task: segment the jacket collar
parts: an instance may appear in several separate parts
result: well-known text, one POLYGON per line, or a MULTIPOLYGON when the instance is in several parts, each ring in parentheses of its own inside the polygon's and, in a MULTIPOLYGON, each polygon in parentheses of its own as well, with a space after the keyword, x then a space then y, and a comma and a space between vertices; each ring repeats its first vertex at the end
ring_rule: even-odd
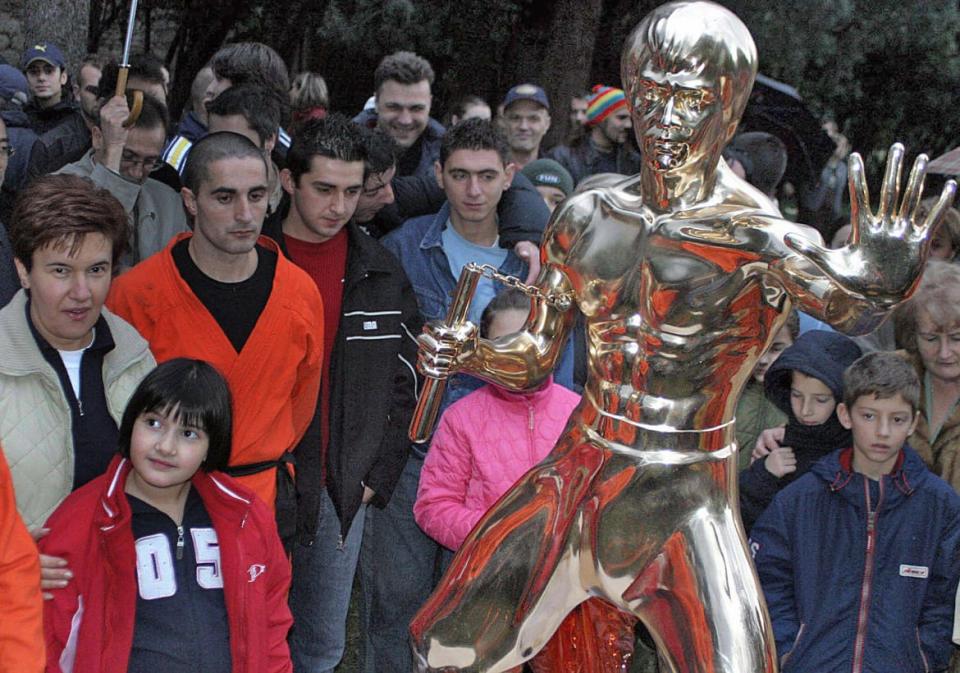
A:
MULTIPOLYGON (((351 282, 365 277, 370 273, 390 273, 394 271, 384 257, 388 252, 370 236, 362 231, 352 219, 345 226, 348 236, 346 281, 351 282)), ((290 258, 285 242, 282 225, 291 205, 289 195, 285 194, 277 210, 265 219, 261 234, 273 240, 286 258, 290 258)))
MULTIPOLYGON (((846 448, 831 453, 813 466, 812 471, 827 484, 831 491, 839 493, 859 508, 863 507, 862 493, 857 489, 849 486, 862 483, 853 469, 853 448, 846 448)), ((883 508, 894 506, 903 498, 911 496, 924 480, 927 473, 920 457, 906 444, 902 449, 893 470, 882 478, 883 482, 889 486, 883 508)))
MULTIPOLYGON (((191 478, 191 485, 196 488, 212 520, 233 522, 241 526, 253 501, 253 493, 218 472, 211 473, 200 470, 191 478)), ((116 455, 105 473, 105 486, 100 498, 99 509, 94 515, 96 524, 102 531, 106 532, 129 521, 132 515, 131 509, 124 490, 132 465, 129 459, 116 455)))
MULTIPOLYGON (((27 299, 26 291, 21 289, 0 312, 0 374, 11 376, 26 376, 39 374, 50 377, 51 381, 58 383, 56 376, 49 364, 44 358, 32 335, 25 318, 27 299)), ((148 354, 148 344, 133 327, 112 313, 105 306, 101 308, 101 319, 106 321, 115 345, 104 359, 104 380, 107 384, 120 374, 131 362, 138 361, 148 354)))

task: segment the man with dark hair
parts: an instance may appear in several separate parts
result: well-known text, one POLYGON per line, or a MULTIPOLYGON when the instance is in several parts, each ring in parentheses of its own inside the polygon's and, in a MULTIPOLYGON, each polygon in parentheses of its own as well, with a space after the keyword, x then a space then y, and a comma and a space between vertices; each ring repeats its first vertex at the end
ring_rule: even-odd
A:
MULTIPOLYGON (((156 57, 148 53, 131 54, 129 65, 127 85, 127 90, 139 90, 151 96, 165 105, 167 104, 167 89, 163 71, 163 63, 156 57)), ((104 98, 108 97, 115 92, 119 73, 119 64, 115 61, 111 61, 104 66, 99 84, 100 96, 104 98)))
POLYGON ((81 62, 76 79, 73 83, 74 98, 79 102, 80 108, 85 120, 91 124, 95 123, 96 113, 100 97, 100 91, 99 87, 103 69, 105 64, 104 59, 97 54, 88 54, 81 62))
POLYGON ((104 101, 99 110, 96 124, 92 129, 92 148, 79 161, 66 165, 57 172, 88 177, 96 184, 110 191, 123 205, 131 220, 131 234, 130 251, 120 262, 125 266, 131 266, 163 249, 172 237, 189 229, 179 195, 169 187, 150 177, 150 172, 159 164, 166 133, 167 112, 163 104, 145 93, 140 115, 133 127, 127 128, 123 125, 129 115, 127 98, 115 96, 104 101))
MULTIPOLYGON (((468 119, 448 130, 442 141, 433 173, 448 199, 437 213, 409 220, 381 241, 396 256, 410 280, 425 321, 444 318, 462 268, 469 262, 487 263, 507 275, 523 277, 526 270, 523 261, 511 251, 498 246, 498 203, 514 176, 514 166, 509 161, 509 146, 488 120, 468 119)), ((367 636, 366 670, 398 672, 413 670, 406 630, 412 616, 429 595, 437 579, 435 573, 440 547, 417 527, 412 513, 424 457, 424 446, 414 444, 390 503, 382 510, 368 509, 361 564, 364 593, 364 625, 367 636), (378 565, 366 560, 378 559, 378 565)), ((486 277, 480 281, 469 312, 470 321, 479 325, 482 309, 503 286, 486 277)), ((444 407, 479 386, 479 380, 461 376, 449 379, 444 400, 444 407)), ((570 383, 569 369, 558 377, 558 381, 570 383)))
POLYGON ((268 214, 275 212, 284 193, 280 184, 279 169, 270 156, 276 145, 283 103, 272 89, 251 85, 240 85, 231 87, 206 104, 209 132, 231 131, 243 135, 259 146, 263 151, 269 166, 269 193, 268 214))
POLYGON ((323 299, 325 352, 319 410, 322 446, 300 446, 297 451, 298 481, 308 537, 294 548, 291 605, 297 622, 290 642, 296 671, 333 672, 344 652, 346 618, 362 541, 367 504, 385 507, 403 468, 408 448, 406 430, 415 402, 415 335, 422 328, 415 296, 398 261, 352 221, 363 188, 365 170, 392 168, 392 153, 373 157, 377 165, 365 164, 371 144, 359 128, 341 115, 333 114, 306 123, 294 138, 281 176, 288 206, 265 224, 264 233, 278 242, 282 251, 313 278, 323 299))
MULTIPOLYGON (((429 115, 432 98, 430 88, 434 79, 434 72, 429 62, 413 52, 400 51, 385 57, 375 71, 376 106, 374 111, 363 111, 352 120, 361 126, 382 131, 391 137, 399 150, 391 180, 391 190, 396 195, 395 203, 387 202, 385 192, 380 192, 381 203, 377 209, 363 208, 361 214, 368 230, 375 235, 382 235, 395 229, 407 219, 436 212, 446 199, 435 178, 434 165, 439 157, 440 142, 444 132, 443 126, 429 115)), ((521 178, 517 188, 506 196, 502 216, 507 225, 502 231, 501 246, 516 247, 517 251, 531 266, 531 273, 538 268, 535 246, 539 241, 549 216, 532 186, 525 178, 521 178)))
POLYGON ((380 231, 368 229, 377 214, 385 207, 395 202, 395 197, 393 182, 396 175, 398 147, 391 137, 385 132, 379 129, 370 129, 366 127, 360 127, 364 140, 365 154, 365 175, 363 189, 360 194, 354 216, 354 220, 372 235, 378 235, 380 231))
POLYGON ((374 112, 363 112, 353 120, 358 123, 370 127, 376 126, 388 133, 402 150, 397 171, 400 176, 417 175, 431 176, 433 165, 438 156, 440 139, 444 132, 442 125, 430 116, 432 98, 431 87, 434 80, 434 72, 429 62, 413 52, 401 51, 385 57, 378 66, 374 74, 376 104, 374 112))
POLYGON ((549 152, 548 157, 558 161, 571 174, 576 185, 589 176, 601 173, 613 173, 632 175, 640 171, 640 155, 634 148, 630 139, 631 120, 623 90, 598 84, 594 86, 586 111, 585 133, 569 145, 559 145, 549 152))
POLYGON ((209 361, 225 375, 234 398, 234 425, 230 472, 277 511, 281 538, 291 542, 295 527, 295 499, 288 467, 289 455, 314 421, 323 349, 323 321, 320 296, 310 277, 282 256, 275 242, 259 236, 266 211, 267 193, 267 168, 261 149, 240 134, 224 132, 209 135, 194 145, 184 172, 183 203, 193 219, 193 232, 176 236, 165 249, 117 278, 109 304, 143 333, 159 362, 182 356, 209 361))
POLYGON ((786 147, 780 139, 771 134, 759 131, 742 133, 734 137, 727 149, 733 157, 740 162, 744 170, 744 179, 776 202, 776 190, 786 170, 788 158, 786 147))
MULTIPOLYGON (((203 95, 203 103, 207 104, 231 87, 242 85, 258 86, 274 92, 280 104, 280 124, 277 129, 277 141, 275 150, 282 159, 290 145, 290 138, 282 125, 287 123, 289 114, 289 76, 282 58, 269 46, 256 42, 242 42, 228 45, 220 49, 209 62, 213 77, 209 80, 203 95)), ((183 172, 187 156, 194 141, 187 134, 181 133, 170 142, 163 154, 163 160, 179 172, 183 172)), ((205 128, 191 128, 190 132, 202 137, 209 131, 205 128)), ((198 126, 205 121, 197 116, 192 121, 194 126, 198 126)), ((194 88, 198 85, 195 79, 194 88)))

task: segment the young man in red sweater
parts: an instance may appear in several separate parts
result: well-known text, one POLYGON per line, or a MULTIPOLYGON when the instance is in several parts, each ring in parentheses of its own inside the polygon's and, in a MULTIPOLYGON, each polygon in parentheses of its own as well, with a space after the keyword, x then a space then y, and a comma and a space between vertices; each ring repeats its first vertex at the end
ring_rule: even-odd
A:
MULTIPOLYGON (((367 505, 385 507, 405 465, 409 443, 405 433, 415 402, 415 336, 422 329, 416 298, 399 263, 382 245, 362 231, 353 219, 368 179, 390 172, 396 161, 392 144, 382 132, 361 129, 338 114, 306 123, 293 140, 281 178, 287 196, 276 217, 269 218, 263 232, 277 241, 282 251, 313 278, 323 299, 325 353, 318 413, 322 439, 319 452, 303 444, 297 453, 298 481, 303 516, 312 534, 294 547, 291 605, 296 620, 290 646, 297 671, 332 672, 342 658, 345 642, 345 625, 353 581, 359 558, 367 505)), ((367 200, 382 206, 392 195, 374 190, 367 200)), ((364 554, 364 563, 391 562, 364 554)))

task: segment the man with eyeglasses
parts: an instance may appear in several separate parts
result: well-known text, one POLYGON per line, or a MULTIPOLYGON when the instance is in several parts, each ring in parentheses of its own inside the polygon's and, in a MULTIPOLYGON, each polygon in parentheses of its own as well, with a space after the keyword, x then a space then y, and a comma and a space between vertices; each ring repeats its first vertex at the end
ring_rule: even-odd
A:
POLYGON ((144 94, 141 114, 134 125, 126 129, 123 124, 130 114, 127 98, 116 96, 103 102, 100 108, 96 125, 92 129, 92 149, 79 161, 67 165, 57 172, 79 175, 90 178, 95 184, 108 190, 122 203, 131 221, 130 251, 121 260, 121 266, 130 267, 162 249, 173 236, 188 230, 186 218, 179 195, 170 187, 148 176, 161 162, 168 118, 165 106, 149 94, 144 94))

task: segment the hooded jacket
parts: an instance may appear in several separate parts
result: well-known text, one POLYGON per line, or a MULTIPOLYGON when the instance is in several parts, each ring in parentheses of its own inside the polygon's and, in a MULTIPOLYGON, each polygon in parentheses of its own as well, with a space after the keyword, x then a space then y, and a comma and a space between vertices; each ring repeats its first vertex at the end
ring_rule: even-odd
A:
MULTIPOLYGON (((136 553, 130 505, 123 489, 132 464, 118 456, 105 474, 72 493, 46 524, 51 532, 40 541, 41 552, 66 558, 75 578, 64 589, 58 589, 44 607, 48 673, 113 673, 126 670, 133 641, 137 598, 136 553)), ((293 620, 286 603, 291 568, 282 548, 270 510, 248 490, 222 473, 198 471, 191 480, 208 512, 219 541, 219 566, 228 616, 233 673, 288 673, 292 668, 286 637, 293 620)))
POLYGON ((920 673, 945 670, 950 658, 954 603, 960 567, 960 498, 949 485, 931 473, 913 450, 905 446, 893 471, 876 482, 852 470, 852 448, 837 451, 815 464, 809 472, 778 494, 752 530, 750 544, 772 621, 782 672, 853 673, 920 673))
POLYGON ((433 438, 422 469, 414 512, 417 523, 431 537, 452 551, 458 549, 472 528, 486 512, 519 478, 548 455, 563 431, 569 416, 580 400, 580 396, 551 381, 533 392, 515 393, 488 384, 450 406, 443 415, 433 438))
POLYGON ((771 502, 776 493, 806 473, 814 463, 835 450, 850 446, 851 440, 850 432, 841 425, 835 411, 824 424, 807 426, 799 422, 793 412, 791 404, 792 372, 796 371, 817 379, 830 389, 837 404, 843 400, 843 373, 861 354, 860 348, 849 338, 834 331, 812 330, 803 334, 771 365, 764 378, 765 395, 788 417, 782 446, 793 448, 796 459, 796 470, 779 478, 766 469, 766 459, 754 461, 739 477, 741 513, 745 528, 749 532, 753 524, 771 502))

